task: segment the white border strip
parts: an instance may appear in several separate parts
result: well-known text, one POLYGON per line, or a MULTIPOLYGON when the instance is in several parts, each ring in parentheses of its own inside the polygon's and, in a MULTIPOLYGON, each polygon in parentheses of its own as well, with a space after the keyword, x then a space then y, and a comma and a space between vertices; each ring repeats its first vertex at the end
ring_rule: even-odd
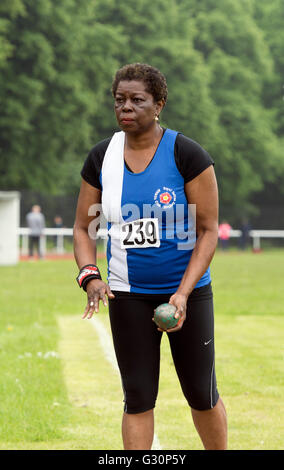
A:
MULTIPOLYGON (((105 355, 105 357, 112 366, 115 371, 119 374, 119 370, 114 350, 112 341, 110 336, 103 323, 99 320, 97 316, 93 316, 91 323, 96 331, 98 335, 100 343, 105 355)), ((156 434, 154 434, 154 439, 153 441, 152 450, 162 450, 159 440, 156 434)))
POLYGON ((101 346, 104 352, 105 356, 107 360, 112 366, 114 370, 119 374, 119 370, 111 338, 102 322, 99 320, 97 316, 93 316, 92 319, 92 324, 95 329, 97 332, 101 346))

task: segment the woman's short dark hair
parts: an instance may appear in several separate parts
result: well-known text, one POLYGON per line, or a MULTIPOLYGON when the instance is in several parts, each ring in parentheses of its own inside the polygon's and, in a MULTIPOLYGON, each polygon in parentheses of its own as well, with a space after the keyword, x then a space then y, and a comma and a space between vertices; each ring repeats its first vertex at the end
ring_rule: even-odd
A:
POLYGON ((136 81, 142 81, 145 85, 146 91, 152 95, 155 102, 162 100, 166 103, 168 91, 167 86, 166 80, 164 76, 158 69, 147 64, 135 63, 133 64, 129 64, 124 66, 117 71, 114 78, 112 86, 112 91, 114 98, 116 93, 119 82, 124 80, 129 81, 135 80, 136 81))

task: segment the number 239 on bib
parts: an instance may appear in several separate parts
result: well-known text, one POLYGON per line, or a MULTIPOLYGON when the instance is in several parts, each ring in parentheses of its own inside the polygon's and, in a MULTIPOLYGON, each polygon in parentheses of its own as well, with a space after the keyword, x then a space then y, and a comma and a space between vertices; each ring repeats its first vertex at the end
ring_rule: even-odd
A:
POLYGON ((145 219, 140 219, 127 223, 120 225, 120 245, 122 249, 137 248, 159 247, 160 245, 158 218, 143 218, 145 219))

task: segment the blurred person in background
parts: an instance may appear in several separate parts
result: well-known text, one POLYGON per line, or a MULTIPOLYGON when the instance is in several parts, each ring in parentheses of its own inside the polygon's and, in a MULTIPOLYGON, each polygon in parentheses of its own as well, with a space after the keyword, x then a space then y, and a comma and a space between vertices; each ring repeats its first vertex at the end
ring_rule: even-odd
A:
POLYGON ((54 218, 54 227, 57 228, 62 228, 63 226, 63 220, 61 216, 57 215, 54 218))
MULTIPOLYGON (((60 215, 56 215, 54 218, 54 227, 59 229, 62 228, 63 228, 63 220, 61 216, 60 215)), ((54 238, 54 244, 56 248, 57 244, 58 235, 55 235, 54 238)))
POLYGON ((40 241, 42 235, 45 227, 45 218, 41 211, 41 207, 38 205, 34 205, 29 213, 27 214, 26 219, 27 225, 30 230, 29 237, 29 258, 33 257, 34 253, 34 248, 36 247, 39 258, 42 259, 43 257, 40 241))
POLYGON ((227 250, 229 246, 229 242, 232 228, 229 223, 225 220, 219 225, 219 237, 221 244, 222 251, 223 250, 227 250))
POLYGON ((251 226, 248 220, 249 219, 243 219, 242 222, 240 230, 241 230, 241 235, 239 241, 239 247, 241 250, 245 250, 250 240, 250 234, 251 226))

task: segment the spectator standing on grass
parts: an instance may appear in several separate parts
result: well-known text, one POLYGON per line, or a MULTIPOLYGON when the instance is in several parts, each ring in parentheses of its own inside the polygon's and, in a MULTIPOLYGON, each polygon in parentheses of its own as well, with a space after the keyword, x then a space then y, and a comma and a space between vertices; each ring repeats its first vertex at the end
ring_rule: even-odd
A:
POLYGON ((249 242, 249 241, 251 226, 248 220, 246 219, 245 218, 242 222, 241 229, 241 235, 239 241, 239 247, 241 250, 245 250, 249 242))
POLYGON ((43 255, 40 242, 41 236, 43 235, 43 231, 45 227, 45 218, 41 211, 41 207, 38 205, 34 205, 29 213, 27 214, 26 219, 27 225, 30 230, 29 237, 29 258, 33 257, 34 253, 34 248, 36 247, 39 258, 42 259, 43 255))
POLYGON ((232 228, 229 223, 225 220, 219 225, 219 237, 221 244, 222 251, 223 250, 227 250, 229 246, 229 242, 232 228))
MULTIPOLYGON (((57 215, 54 218, 54 227, 57 228, 63 228, 63 220, 61 216, 57 215)), ((57 241, 58 235, 55 235, 54 238, 54 244, 56 248, 57 245, 57 241)))

